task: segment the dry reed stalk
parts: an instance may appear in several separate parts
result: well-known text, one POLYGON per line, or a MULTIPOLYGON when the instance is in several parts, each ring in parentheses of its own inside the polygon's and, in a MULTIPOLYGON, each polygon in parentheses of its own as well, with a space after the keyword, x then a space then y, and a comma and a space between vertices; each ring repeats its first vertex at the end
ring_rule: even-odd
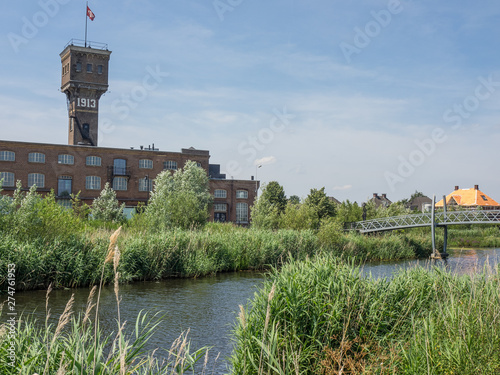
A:
MULTIPOLYGON (((43 374, 46 375, 49 364, 50 355, 54 344, 57 338, 61 333, 65 326, 69 323, 72 313, 72 309, 74 302, 74 293, 71 297, 67 303, 63 312, 59 319, 57 327, 47 352, 47 358, 43 374)), ((48 297, 48 292, 47 295, 48 297)))
POLYGON ((47 325, 49 317, 50 317, 50 310, 48 308, 49 296, 52 290, 53 290, 52 285, 52 283, 50 283, 47 290, 46 295, 46 306, 45 304, 46 310, 46 325, 47 325))
MULTIPOLYGON (((100 299, 104 275, 105 265, 112 260, 114 260, 115 254, 115 250, 117 247, 117 240, 122 228, 121 225, 110 237, 110 243, 108 247, 108 251, 107 255, 103 264, 101 277, 99 285, 98 295, 96 305, 95 331, 94 336, 95 337, 94 342, 94 353, 97 349, 97 337, 98 319, 98 315, 100 299)), ((94 354, 93 369, 92 374, 95 374, 96 356, 94 354)))
POLYGON ((66 364, 64 362, 65 354, 63 351, 63 354, 62 354, 59 368, 56 373, 56 375, 65 375, 66 373, 66 364))
POLYGON ((240 312, 239 313, 239 318, 243 329, 247 328, 246 327, 246 320, 244 307, 241 305, 239 305, 240 312))
POLYGON ((96 304, 92 304, 93 300, 97 287, 98 286, 93 286, 93 288, 92 288, 88 298, 87 303, 86 309, 83 321, 83 325, 84 324, 89 320, 89 318, 91 311, 95 305, 96 304))
MULTIPOLYGON (((272 286, 271 290, 268 296, 268 301, 266 314, 264 330, 263 331, 263 339, 262 344, 264 345, 266 337, 268 327, 270 319, 271 302, 274 297, 276 288, 276 283, 274 282, 272 286)), ((263 368, 262 360, 263 354, 264 349, 262 348, 261 350, 259 362, 259 374, 262 374, 263 368)))

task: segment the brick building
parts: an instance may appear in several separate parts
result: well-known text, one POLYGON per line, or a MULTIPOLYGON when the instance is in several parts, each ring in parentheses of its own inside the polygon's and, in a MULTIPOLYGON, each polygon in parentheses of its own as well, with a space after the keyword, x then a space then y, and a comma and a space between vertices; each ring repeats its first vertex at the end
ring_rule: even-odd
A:
POLYGON ((126 205, 129 212, 141 202, 147 202, 155 177, 164 170, 174 171, 183 167, 188 160, 194 161, 207 172, 214 201, 210 217, 215 221, 228 221, 245 225, 249 223, 249 208, 253 205, 259 185, 257 180, 228 180, 225 175, 220 173, 220 165, 209 163, 210 156, 209 151, 191 148, 183 149, 179 152, 161 151, 152 147, 133 149, 123 149, 98 147, 98 119, 99 99, 108 87, 108 64, 111 53, 104 44, 101 48, 92 48, 78 45, 72 40, 61 53, 62 72, 61 91, 66 94, 68 105, 68 145, 62 145, 0 140, 0 179, 3 179, 3 194, 12 194, 15 189, 16 181, 21 181, 24 190, 34 185, 41 194, 54 190, 59 203, 66 205, 70 204, 70 194, 80 193, 80 198, 89 205, 98 196, 107 181, 116 192, 118 200, 126 205))

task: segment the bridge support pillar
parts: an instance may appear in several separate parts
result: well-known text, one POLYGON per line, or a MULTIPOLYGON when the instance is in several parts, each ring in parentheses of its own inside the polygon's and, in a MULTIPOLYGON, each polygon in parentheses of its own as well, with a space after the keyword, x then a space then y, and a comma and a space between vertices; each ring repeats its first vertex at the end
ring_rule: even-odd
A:
MULTIPOLYGON (((446 223, 443 226, 444 228, 444 240, 443 251, 442 253, 437 250, 435 236, 435 229, 437 225, 435 218, 435 194, 433 197, 433 203, 431 213, 431 229, 432 243, 433 251, 430 258, 433 259, 445 259, 448 257, 447 248, 447 227, 446 223)), ((443 196, 444 208, 444 221, 446 222, 446 200, 446 196, 443 196)))

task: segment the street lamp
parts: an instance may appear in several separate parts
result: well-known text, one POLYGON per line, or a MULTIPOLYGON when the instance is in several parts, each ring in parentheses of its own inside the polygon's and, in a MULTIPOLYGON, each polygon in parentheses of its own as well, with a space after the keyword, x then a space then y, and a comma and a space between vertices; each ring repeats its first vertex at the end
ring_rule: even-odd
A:
POLYGON ((256 170, 255 174, 256 186, 255 190, 256 196, 257 198, 258 192, 258 180, 257 175, 258 169, 262 167, 262 164, 258 165, 256 165, 256 170))

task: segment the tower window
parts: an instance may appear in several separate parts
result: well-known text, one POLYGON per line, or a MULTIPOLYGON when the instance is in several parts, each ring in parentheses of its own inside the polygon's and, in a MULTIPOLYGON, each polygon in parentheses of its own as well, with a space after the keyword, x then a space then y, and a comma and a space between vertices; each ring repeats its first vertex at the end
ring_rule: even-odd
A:
POLYGON ((89 124, 85 123, 84 125, 83 123, 82 132, 83 134, 81 135, 85 138, 89 138, 89 124))
POLYGON ((98 67, 98 74, 102 74, 103 72, 103 65, 98 65, 97 69, 98 67))
POLYGON ((44 188, 45 186, 45 176, 44 174, 34 173, 30 173, 32 174, 28 174, 28 186, 31 187, 34 185, 39 188, 44 188))
POLYGON ((76 72, 81 72, 82 70, 82 64, 81 62, 77 62, 76 65, 76 72))
POLYGON ((15 178, 14 177, 14 173, 10 172, 0 172, 0 182, 1 186, 6 187, 14 187, 15 185, 15 181, 14 183, 15 178))
POLYGON ((45 154, 41 153, 33 152, 35 153, 29 153, 28 160, 29 162, 34 163, 45 163, 45 154))
POLYGON ((87 73, 92 73, 92 64, 87 64, 87 73))
POLYGON ((214 212, 227 212, 227 204, 214 204, 214 212))

